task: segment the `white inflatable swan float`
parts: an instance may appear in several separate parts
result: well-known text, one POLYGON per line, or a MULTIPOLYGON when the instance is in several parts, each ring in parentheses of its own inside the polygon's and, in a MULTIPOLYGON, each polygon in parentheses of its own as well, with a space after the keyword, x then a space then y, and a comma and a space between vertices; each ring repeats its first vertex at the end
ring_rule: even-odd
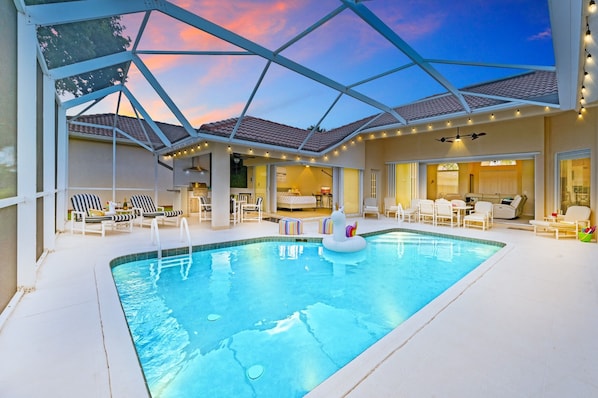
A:
POLYGON ((330 236, 323 237, 322 244, 326 249, 337 252, 356 252, 362 250, 366 247, 366 242, 364 238, 358 235, 354 235, 356 226, 346 226, 346 218, 342 207, 339 209, 334 211, 331 216, 333 224, 333 234, 330 236))

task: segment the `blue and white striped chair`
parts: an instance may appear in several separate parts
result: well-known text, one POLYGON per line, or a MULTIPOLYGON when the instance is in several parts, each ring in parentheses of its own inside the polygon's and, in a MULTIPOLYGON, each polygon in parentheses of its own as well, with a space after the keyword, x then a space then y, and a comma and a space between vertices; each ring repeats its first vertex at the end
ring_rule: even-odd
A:
POLYGON ((180 210, 165 211, 163 206, 155 206, 152 198, 147 195, 132 195, 130 199, 132 205, 135 211, 135 214, 139 216, 140 220, 139 224, 143 227, 145 219, 149 219, 150 224, 152 219, 156 219, 163 224, 166 222, 175 222, 177 227, 179 226, 180 218, 183 212, 180 210))
POLYGON ((73 209, 71 213, 71 234, 76 230, 80 230, 84 236, 87 233, 100 233, 104 238, 107 227, 114 229, 118 227, 125 227, 128 232, 132 231, 133 222, 136 217, 134 213, 126 214, 108 214, 103 210, 100 198, 94 194, 74 194, 71 198, 73 209))

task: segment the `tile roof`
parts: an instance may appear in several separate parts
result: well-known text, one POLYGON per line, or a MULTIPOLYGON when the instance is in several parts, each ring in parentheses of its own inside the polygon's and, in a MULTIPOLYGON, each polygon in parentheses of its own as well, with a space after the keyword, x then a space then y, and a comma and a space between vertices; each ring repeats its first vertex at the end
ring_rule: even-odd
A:
MULTIPOLYGON (((165 148, 164 144, 145 120, 126 116, 118 116, 116 119, 116 125, 114 125, 114 114, 97 114, 93 115, 82 115, 75 119, 75 122, 105 126, 113 126, 125 132, 135 139, 150 145, 154 150, 159 150, 165 148)), ((73 123, 69 123, 69 132, 100 137, 112 138, 112 129, 106 128, 101 128, 73 123)), ((165 136, 172 142, 176 142, 188 137, 187 132, 180 126, 170 124, 161 122, 155 122, 165 136)), ((117 133, 117 138, 126 138, 122 134, 117 133)))
MULTIPOLYGON (((400 123, 389 112, 368 117, 328 131, 314 132, 305 143, 310 131, 250 116, 244 116, 234 136, 234 141, 250 146, 255 143, 318 153, 331 149, 348 137, 361 129, 381 128, 391 125, 396 126, 400 123)), ((468 105, 474 111, 505 104, 511 99, 518 99, 530 101, 540 101, 558 104, 558 90, 555 72, 538 71, 471 86, 461 89, 468 105), (491 96, 493 98, 468 95, 467 92, 491 96)), ((464 112, 463 107, 456 97, 447 93, 426 98, 394 109, 399 114, 410 124, 430 118, 446 116, 464 112)), ((116 126, 136 139, 148 143, 141 125, 143 125, 150 139, 151 146, 158 151, 167 149, 145 121, 125 116, 118 116, 116 126)), ((202 125, 197 131, 204 136, 213 136, 226 140, 234 132, 238 117, 202 125)), ((156 122, 163 133, 175 145, 190 137, 183 127, 165 123, 156 122)), ((81 122, 110 126, 114 123, 114 114, 81 115, 76 119, 81 122)), ((107 137, 111 137, 111 130, 93 127, 70 124, 70 132, 107 137)))

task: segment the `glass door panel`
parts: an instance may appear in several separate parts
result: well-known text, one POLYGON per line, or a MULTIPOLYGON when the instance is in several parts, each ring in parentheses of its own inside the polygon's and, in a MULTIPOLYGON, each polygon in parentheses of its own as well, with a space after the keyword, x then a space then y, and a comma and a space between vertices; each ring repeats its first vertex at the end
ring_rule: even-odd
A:
POLYGON ((591 160, 589 151, 578 151, 580 152, 563 153, 557 155, 557 164, 558 170, 557 174, 559 177, 557 184, 557 190, 559 209, 564 214, 569 207, 574 205, 590 207, 591 160))

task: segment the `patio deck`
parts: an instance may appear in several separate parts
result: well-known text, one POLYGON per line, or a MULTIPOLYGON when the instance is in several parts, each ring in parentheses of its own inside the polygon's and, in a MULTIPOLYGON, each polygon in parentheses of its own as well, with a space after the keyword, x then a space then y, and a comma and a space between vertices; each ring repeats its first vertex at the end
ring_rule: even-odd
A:
MULTIPOLYGON (((598 267, 595 262, 598 244, 538 236, 509 224, 497 224, 489 231, 403 223, 382 217, 378 220, 359 218, 359 232, 399 227, 507 242, 506 248, 393 331, 378 343, 310 393, 309 397, 435 396, 450 397, 598 397, 598 316, 598 267)), ((48 255, 39 270, 36 290, 24 295, 0 331, 0 395, 13 398, 58 397, 140 397, 148 396, 108 268, 109 259, 126 254, 156 250, 151 242, 149 229, 136 227, 133 233, 109 232, 106 237, 62 234, 57 239, 56 250, 48 255)), ((199 224, 194 216, 189 221, 193 245, 229 240, 278 235, 277 224, 265 221, 240 224, 226 230, 212 230, 206 222, 199 224)), ((160 231, 163 248, 180 247, 179 229, 164 226, 160 231)), ((317 236, 317 221, 305 221, 305 236, 317 236)))

